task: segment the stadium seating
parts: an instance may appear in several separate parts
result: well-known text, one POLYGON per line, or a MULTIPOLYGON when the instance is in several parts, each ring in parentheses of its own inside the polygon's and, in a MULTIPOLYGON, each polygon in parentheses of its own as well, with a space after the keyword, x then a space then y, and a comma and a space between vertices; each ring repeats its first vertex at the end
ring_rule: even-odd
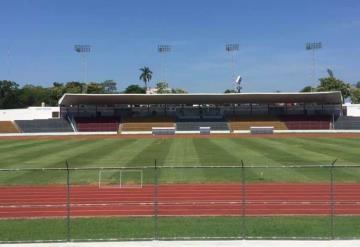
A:
POLYGON ((73 132, 73 130, 70 124, 67 120, 60 118, 58 119, 52 119, 30 120, 16 120, 15 122, 22 132, 27 133, 39 133, 60 132, 73 132))
POLYGON ((200 117, 200 110, 197 108, 186 108, 182 109, 178 109, 176 110, 176 114, 178 118, 186 118, 199 119, 200 117))
POLYGON ((334 127, 334 129, 345 129, 343 130, 351 129, 360 130, 360 117, 343 116, 339 116, 336 120, 335 118, 334 127))
POLYGON ((153 126, 154 127, 174 127, 174 123, 175 121, 173 118, 169 117, 135 117, 131 118, 124 118, 121 125, 120 130, 123 131, 152 131, 153 126))
POLYGON ((182 119, 178 119, 176 123, 176 129, 179 131, 199 131, 200 126, 201 127, 210 127, 212 131, 213 130, 221 131, 225 131, 229 130, 228 125, 226 121, 222 119, 210 119, 206 118, 208 119, 202 119, 196 120, 192 119, 190 120, 182 119))
POLYGON ((19 132, 12 122, 10 121, 0 121, 0 133, 17 133, 19 132))
POLYGON ((284 122, 282 122, 279 118, 270 116, 245 116, 243 117, 232 117, 228 119, 229 123, 229 125, 232 131, 237 130, 250 130, 250 127, 274 127, 275 130, 284 130, 288 129, 284 122))
POLYGON ((299 115, 297 116, 282 116, 281 119, 285 124, 289 130, 315 130, 326 129, 330 129, 331 116, 309 116, 299 115))
POLYGON ((120 120, 119 118, 109 117, 101 117, 91 118, 78 117, 74 118, 75 122, 76 122, 77 130, 80 132, 101 132, 118 131, 119 127, 120 120))

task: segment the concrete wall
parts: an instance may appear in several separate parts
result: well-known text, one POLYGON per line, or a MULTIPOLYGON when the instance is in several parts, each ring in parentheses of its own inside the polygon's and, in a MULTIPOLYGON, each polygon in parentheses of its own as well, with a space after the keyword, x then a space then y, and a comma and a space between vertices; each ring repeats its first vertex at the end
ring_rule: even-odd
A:
POLYGON ((347 111, 347 116, 358 116, 356 117, 360 116, 360 104, 344 104, 345 107, 346 105, 347 111))
POLYGON ((58 112, 59 114, 60 108, 58 107, 28 107, 30 108, 20 109, 14 109, 0 110, 0 121, 6 121, 23 120, 44 119, 48 119, 53 117, 53 112, 58 112))

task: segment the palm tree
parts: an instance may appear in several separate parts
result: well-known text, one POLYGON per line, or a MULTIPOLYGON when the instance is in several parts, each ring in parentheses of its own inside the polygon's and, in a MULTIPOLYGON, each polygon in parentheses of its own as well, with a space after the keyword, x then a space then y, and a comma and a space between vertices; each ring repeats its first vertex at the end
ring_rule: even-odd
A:
POLYGON ((144 66, 146 67, 140 68, 141 73, 139 79, 143 81, 145 84, 146 91, 148 88, 148 83, 152 78, 152 73, 153 73, 149 68, 149 67, 144 66))

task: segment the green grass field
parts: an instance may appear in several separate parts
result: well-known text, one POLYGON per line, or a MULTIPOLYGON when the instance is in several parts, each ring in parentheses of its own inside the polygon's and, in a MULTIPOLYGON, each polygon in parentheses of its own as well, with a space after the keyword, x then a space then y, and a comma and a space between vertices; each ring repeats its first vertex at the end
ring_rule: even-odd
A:
POLYGON ((266 164, 270 165, 283 164, 327 164, 336 158, 340 164, 355 164, 359 162, 358 152, 360 148, 360 139, 330 138, 248 138, 226 139, 219 138, 205 139, 154 139, 114 139, 92 140, 78 140, 74 139, 64 140, 0 140, 0 151, 2 167, 56 167, 63 166, 66 159, 74 166, 79 167, 83 166, 128 165, 152 165, 155 158, 159 164, 174 165, 185 165, 200 164, 215 165, 238 164, 241 159, 245 160, 247 164, 259 165, 266 164))
MULTIPOLYGON (((130 167, 153 166, 155 158, 159 166, 198 166, 211 165, 215 166, 240 165, 242 160, 249 166, 329 165, 333 160, 337 159, 336 165, 359 165, 360 140, 340 138, 249 138, 227 139, 218 138, 190 139, 114 139, 92 140, 77 139, 59 140, 0 140, 1 168, 51 168, 64 167, 67 159, 71 167, 108 167, 125 166, 130 167)), ((159 217, 157 234, 159 238, 198 238, 204 237, 241 238, 243 233, 248 237, 310 238, 314 237, 331 238, 329 217, 313 216, 315 217, 247 217, 245 233, 240 217, 159 217)), ((86 239, 108 239, 155 238, 153 218, 133 218, 71 218, 71 238, 75 240, 86 239)), ((22 220, 0 220, 0 241, 66 240, 66 219, 24 219, 22 220)), ((330 177, 329 168, 246 168, 246 182, 329 182, 330 177)), ((191 169, 159 169, 159 183, 240 183, 241 173, 240 168, 226 169, 222 168, 210 169, 201 168, 191 169)), ((66 184, 66 175, 65 171, 16 171, 16 172, 0 172, 0 185, 41 184, 66 184)), ((360 217, 344 217, 336 216, 335 221, 335 238, 360 238, 359 228, 360 217)), ((335 168, 334 173, 336 182, 360 182, 360 168, 335 168)), ((71 171, 71 184, 96 184, 99 177, 98 171, 71 171)), ((154 178, 153 169, 146 169, 144 173, 144 183, 152 183, 154 178)))
MULTIPOLYGON (((149 138, 147 139, 136 139, 70 140, 0 140, 1 168, 60 167, 65 167, 65 159, 69 162, 71 167, 91 167, 124 166, 134 167, 141 166, 153 166, 155 158, 158 165, 176 166, 207 165, 221 166, 226 165, 239 165, 242 159, 247 166, 267 165, 271 166, 282 165, 326 165, 337 159, 336 165, 354 165, 359 164, 360 139, 332 138, 249 138, 227 139, 218 138, 206 139, 155 139, 149 138)), ((312 169, 310 173, 305 169, 283 169, 248 169, 246 179, 250 181, 305 182, 326 182, 330 179, 328 172, 323 169, 312 169)), ((236 182, 240 179, 238 173, 223 169, 179 169, 175 171, 170 170, 162 170, 160 177, 161 182, 236 182)), ((0 174, 0 184, 64 183, 65 175, 61 173, 42 174, 31 172, 19 172, 14 174, 4 173, 0 174), (38 177, 35 181, 34 176, 38 177)), ((360 181, 360 168, 337 168, 336 173, 336 181, 355 182, 360 181)), ((73 183, 95 183, 98 178, 98 172, 78 172, 72 175, 73 183)), ((144 178, 145 182, 153 181, 151 171, 144 178)))
MULTIPOLYGON (((153 239, 156 237, 160 239, 190 238, 194 239, 209 238, 236 238, 240 239, 244 236, 249 239, 254 238, 291 238, 295 237, 300 238, 316 238, 331 239, 330 221, 329 217, 247 217, 245 227, 243 229, 242 219, 238 217, 169 217, 159 218, 157 234, 155 232, 154 219, 150 217, 146 218, 136 217, 138 218, 79 218, 71 220, 71 240, 82 240, 119 239, 123 240, 136 239, 153 239)), ((67 236, 66 223, 65 219, 35 219, 31 220, 0 220, 0 241, 66 240, 67 236)), ((360 217, 336 217, 335 222, 334 237, 343 239, 352 238, 360 238, 360 233, 358 227, 360 217)))

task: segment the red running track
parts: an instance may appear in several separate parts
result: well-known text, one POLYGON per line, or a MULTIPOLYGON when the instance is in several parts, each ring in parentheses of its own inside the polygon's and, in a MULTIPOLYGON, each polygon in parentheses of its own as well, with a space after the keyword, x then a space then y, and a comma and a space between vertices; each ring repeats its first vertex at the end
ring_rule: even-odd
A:
MULTIPOLYGON (((228 184, 178 184, 174 185, 159 185, 157 189, 157 203, 154 203, 155 193, 154 186, 146 185, 142 188, 99 188, 95 186, 73 186, 70 190, 70 214, 75 217, 86 216, 153 216, 157 207, 158 216, 238 216, 244 213, 249 216, 256 215, 329 215, 333 205, 334 212, 338 215, 360 215, 360 184, 335 184, 333 198, 335 203, 331 204, 330 186, 326 184, 247 184, 244 189, 245 195, 244 201, 242 197, 242 189, 240 185, 228 184)), ((0 218, 62 217, 66 217, 67 213, 66 187, 62 186, 9 186, 0 188, 0 218)))

